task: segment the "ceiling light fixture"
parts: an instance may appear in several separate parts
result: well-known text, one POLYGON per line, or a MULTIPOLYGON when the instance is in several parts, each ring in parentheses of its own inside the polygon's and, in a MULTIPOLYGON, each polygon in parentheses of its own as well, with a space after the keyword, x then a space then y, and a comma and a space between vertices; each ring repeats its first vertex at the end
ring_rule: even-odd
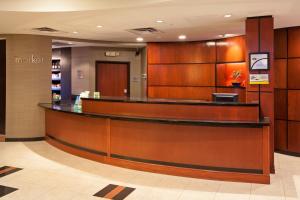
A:
POLYGON ((228 46, 230 44, 227 42, 217 42, 217 46, 228 46))
POLYGON ((235 34, 221 34, 219 35, 218 36, 218 37, 223 38, 233 37, 237 35, 235 34))
POLYGON ((231 14, 227 14, 223 16, 225 17, 223 18, 229 18, 233 16, 231 14))
POLYGON ((73 31, 74 34, 78 34, 78 32, 77 31, 73 31))
POLYGON ((181 40, 185 40, 187 38, 186 35, 181 35, 177 37, 181 40))
POLYGON ((72 42, 68 42, 69 46, 70 45, 74 44, 72 42))
POLYGON ((97 28, 103 28, 103 26, 102 25, 98 25, 97 28))
POLYGON ((233 37, 237 35, 235 34, 224 34, 224 37, 228 38, 226 37, 233 37))
POLYGON ((159 23, 163 23, 165 21, 162 20, 158 20, 155 22, 159 23))
POLYGON ((210 42, 206 42, 207 46, 215 46, 217 44, 213 41, 208 41, 210 42))
POLYGON ((139 42, 142 42, 144 39, 141 37, 139 37, 135 39, 139 42))

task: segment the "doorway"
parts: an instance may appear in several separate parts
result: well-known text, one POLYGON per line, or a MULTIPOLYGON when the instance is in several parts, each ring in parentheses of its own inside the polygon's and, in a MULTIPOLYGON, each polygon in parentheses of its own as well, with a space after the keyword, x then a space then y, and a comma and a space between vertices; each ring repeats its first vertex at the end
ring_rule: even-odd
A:
POLYGON ((126 62, 117 62, 97 61, 96 64, 96 91, 100 92, 101 96, 122 97, 129 97, 130 95, 130 63, 126 62))

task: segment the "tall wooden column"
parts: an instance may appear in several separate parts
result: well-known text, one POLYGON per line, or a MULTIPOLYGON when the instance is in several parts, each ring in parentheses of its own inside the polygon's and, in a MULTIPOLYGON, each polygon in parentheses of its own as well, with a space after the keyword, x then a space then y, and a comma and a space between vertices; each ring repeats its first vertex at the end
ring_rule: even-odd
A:
POLYGON ((260 17, 255 17, 247 18, 246 23, 246 60, 249 67, 249 53, 268 52, 270 56, 269 64, 270 69, 265 71, 250 71, 248 66, 249 74, 269 74, 270 84, 266 85, 250 85, 248 80, 246 96, 247 102, 253 102, 255 101, 260 103, 260 114, 261 118, 265 117, 269 117, 271 122, 270 131, 270 159, 271 157, 270 168, 271 172, 275 172, 274 165, 274 69, 273 65, 274 59, 274 29, 273 27, 274 21, 272 16, 264 16, 260 17))

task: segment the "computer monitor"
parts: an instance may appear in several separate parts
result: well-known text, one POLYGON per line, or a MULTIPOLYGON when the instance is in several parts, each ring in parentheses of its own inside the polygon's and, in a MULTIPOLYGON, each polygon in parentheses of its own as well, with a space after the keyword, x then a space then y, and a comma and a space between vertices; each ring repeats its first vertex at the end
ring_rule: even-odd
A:
POLYGON ((240 96, 236 93, 214 93, 212 94, 213 98, 213 101, 216 102, 238 102, 238 96, 240 96))

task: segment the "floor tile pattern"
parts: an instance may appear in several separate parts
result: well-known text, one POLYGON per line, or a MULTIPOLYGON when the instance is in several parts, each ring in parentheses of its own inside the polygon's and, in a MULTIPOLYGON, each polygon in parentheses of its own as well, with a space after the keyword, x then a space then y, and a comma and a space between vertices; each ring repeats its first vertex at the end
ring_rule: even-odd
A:
POLYGON ((95 194, 94 195, 94 196, 101 197, 109 199, 118 200, 122 200, 124 199, 135 190, 135 188, 127 187, 111 184, 110 184, 95 194))
POLYGON ((4 166, 0 168, 0 178, 5 176, 16 172, 22 170, 21 168, 17 168, 8 166, 4 166))
POLYGON ((94 196, 101 189, 106 187, 110 184, 122 187, 136 188, 124 200, 300 200, 300 158, 279 154, 275 154, 275 163, 276 173, 271 175, 271 185, 266 185, 262 184, 240 183, 199 179, 179 177, 125 169, 104 164, 85 159, 63 152, 43 141, 38 142, 18 142, 0 143, 0 166, 17 166, 24 169, 0 178, 0 185, 19 189, 2 197, 1 200, 107 200, 106 198, 94 196))
MULTIPOLYGON (((0 178, 16 172, 21 170, 21 168, 19 168, 8 166, 2 166, 4 167, 0 167, 0 178)), ((15 190, 19 190, 17 188, 9 187, 2 185, 0 185, 0 198, 5 196, 11 193, 17 191, 15 190)))
POLYGON ((17 188, 8 187, 1 185, 0 186, 0 198, 13 192, 17 190, 17 188))

